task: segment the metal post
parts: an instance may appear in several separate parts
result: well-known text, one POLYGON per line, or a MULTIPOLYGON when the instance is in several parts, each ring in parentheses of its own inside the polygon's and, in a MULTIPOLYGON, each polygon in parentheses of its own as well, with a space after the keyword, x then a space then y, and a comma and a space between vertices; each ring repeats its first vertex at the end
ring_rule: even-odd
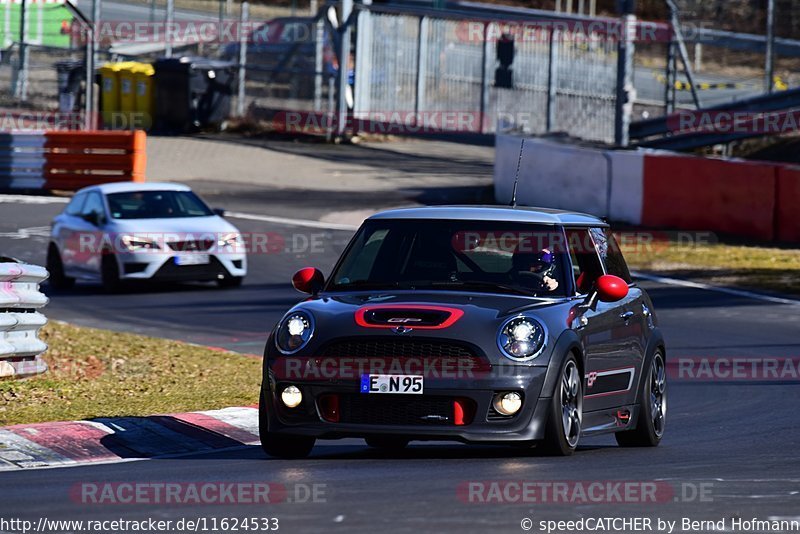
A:
MULTIPOLYGON (((101 10, 101 0, 92 0, 92 18, 91 22, 95 30, 93 35, 97 35, 97 30, 100 26, 101 10)), ((92 64, 95 66, 97 65, 99 60, 97 52, 97 48, 96 44, 93 48, 92 64)))
POLYGON ((149 5, 149 21, 152 25, 155 21, 156 3, 156 0, 150 0, 149 5))
POLYGON ((96 50, 96 39, 95 26, 89 21, 87 32, 87 40, 85 54, 85 79, 84 126, 85 130, 91 130, 96 127, 94 102, 95 98, 94 85, 94 74, 96 66, 94 61, 96 50))
POLYGON ((490 81, 492 74, 491 64, 493 63, 490 46, 489 28, 491 23, 484 23, 482 54, 482 76, 481 87, 480 110, 480 122, 479 131, 481 134, 486 133, 485 129, 487 124, 486 117, 488 107, 489 95, 490 81))
POLYGON ((173 53, 173 44, 171 40, 172 34, 173 36, 172 28, 174 20, 174 0, 167 0, 165 20, 165 57, 171 58, 173 53))
POLYGON ((245 96, 247 52, 248 36, 247 32, 241 30, 246 27, 249 20, 249 4, 246 0, 241 3, 240 27, 239 36, 240 40, 239 55, 238 82, 237 113, 238 117, 243 117, 245 113, 245 96))
POLYGON ((338 106, 337 135, 342 136, 345 132, 348 112, 347 97, 349 65, 351 32, 350 25, 350 16, 353 10, 353 0, 341 0, 340 50, 339 65, 338 94, 338 106))
POLYGON ((589 13, 590 17, 595 17, 596 15, 596 0, 590 0, 589 13))
POLYGON ((222 31, 225 19, 226 14, 225 10, 226 6, 225 0, 218 0, 218 34, 222 39, 222 31))
POLYGON ((665 113, 670 114, 674 112, 675 108, 676 90, 675 86, 677 65, 676 62, 675 45, 671 35, 670 40, 667 45, 667 53, 665 73, 665 92, 664 96, 665 108, 665 113))
POLYGON ((551 28, 549 39, 548 79, 548 90, 546 112, 546 132, 552 132, 556 126, 557 92, 558 54, 560 31, 551 28))
POLYGON ((314 111, 321 111, 322 99, 323 75, 324 61, 323 54, 324 52, 325 26, 323 18, 320 16, 314 25, 315 37, 315 64, 314 87, 314 111))
POLYGON ((635 93, 632 76, 633 70, 634 42, 632 32, 635 27, 636 20, 633 0, 627 0, 623 3, 624 8, 620 23, 622 25, 620 39, 618 45, 617 79, 615 109, 615 142, 617 146, 624 147, 629 145, 629 130, 635 93))
POLYGON ((767 9, 766 51, 765 66, 765 90, 769 93, 773 92, 774 82, 774 52, 775 30, 775 0, 768 0, 767 9))
POLYGON ((27 0, 22 0, 20 8, 20 31, 19 54, 19 73, 16 81, 15 94, 16 98, 23 101, 27 100, 28 72, 29 64, 27 42, 27 0))
POLYGON ((429 20, 427 16, 422 16, 419 21, 417 49, 416 91, 414 104, 415 122, 419 126, 420 111, 425 107, 425 103, 427 80, 428 36, 429 30, 429 20))
POLYGON ((671 24, 678 50, 690 88, 694 103, 697 109, 701 108, 699 96, 692 72, 692 67, 689 61, 688 53, 680 24, 677 5, 674 0, 666 0, 671 13, 671 24))

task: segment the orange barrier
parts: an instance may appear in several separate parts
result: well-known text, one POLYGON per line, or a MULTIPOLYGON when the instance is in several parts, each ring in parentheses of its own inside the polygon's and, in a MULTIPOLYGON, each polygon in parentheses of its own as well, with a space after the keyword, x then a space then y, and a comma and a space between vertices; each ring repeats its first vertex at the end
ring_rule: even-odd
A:
MULTIPOLYGON (((655 227, 668 227, 691 230, 707 230, 768 240, 775 239, 776 179, 776 166, 772 164, 755 163, 685 156, 666 156, 646 154, 644 162, 642 212, 642 224, 655 227)), ((800 197, 794 196, 795 201, 800 197)))
POLYGON ((800 167, 792 167, 780 166, 776 168, 777 180, 777 202, 775 214, 775 228, 777 241, 800 243, 800 219, 797 208, 800 201, 800 167))
POLYGON ((88 186, 103 183, 125 181, 144 182, 146 162, 146 135, 144 131, 123 132, 105 131, 49 131, 43 134, 45 138, 44 146, 45 160, 43 175, 45 182, 44 189, 75 190, 88 186))

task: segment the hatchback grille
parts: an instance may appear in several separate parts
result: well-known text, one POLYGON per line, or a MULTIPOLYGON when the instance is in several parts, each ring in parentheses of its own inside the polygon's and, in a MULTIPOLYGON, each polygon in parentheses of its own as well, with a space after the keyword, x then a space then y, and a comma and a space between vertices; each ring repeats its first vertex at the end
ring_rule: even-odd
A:
POLYGON ((214 245, 214 241, 210 239, 205 239, 203 240, 188 240, 171 242, 167 243, 170 249, 181 252, 196 251, 207 251, 214 245))
POLYGON ((388 425, 454 425, 454 417, 453 400, 446 397, 414 396, 414 398, 400 395, 340 395, 340 422, 355 424, 388 425))
POLYGON ((323 357, 375 358, 477 358, 476 353, 467 346, 447 341, 434 340, 390 338, 363 338, 346 339, 334 341, 323 347, 319 355, 323 357))

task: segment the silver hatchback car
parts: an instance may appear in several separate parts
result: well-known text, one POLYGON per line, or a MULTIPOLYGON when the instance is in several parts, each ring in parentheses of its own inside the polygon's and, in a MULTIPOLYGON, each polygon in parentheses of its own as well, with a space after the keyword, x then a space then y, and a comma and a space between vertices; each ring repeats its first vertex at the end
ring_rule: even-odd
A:
POLYGON ((47 260, 51 286, 57 289, 70 287, 77 279, 101 282, 106 289, 113 290, 130 281, 215 281, 222 287, 239 286, 247 272, 246 250, 241 233, 217 211, 211 210, 188 186, 168 183, 113 183, 89 187, 79 190, 63 211, 53 220, 47 260))

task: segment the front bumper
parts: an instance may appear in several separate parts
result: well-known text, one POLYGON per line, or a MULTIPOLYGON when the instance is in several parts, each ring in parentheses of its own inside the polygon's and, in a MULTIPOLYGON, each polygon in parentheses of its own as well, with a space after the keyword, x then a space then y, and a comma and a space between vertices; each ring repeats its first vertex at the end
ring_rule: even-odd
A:
POLYGON ((208 257, 208 262, 190 265, 178 265, 178 258, 182 255, 171 252, 162 252, 156 253, 148 251, 141 252, 129 252, 116 254, 121 280, 185 281, 210 281, 232 277, 244 277, 247 272, 247 262, 245 254, 237 254, 227 253, 223 254, 205 253, 208 257))
POLYGON ((416 440, 454 440, 464 442, 523 442, 543 439, 551 399, 540 397, 547 370, 547 366, 496 365, 480 376, 465 378, 425 378, 423 395, 373 394, 360 393, 360 380, 289 380, 278 376, 270 370, 263 386, 264 421, 271 433, 311 436, 322 439, 359 438, 381 435, 394 435, 416 440), (491 407, 494 394, 507 391, 517 391, 523 394, 523 407, 512 417, 499 416, 491 407), (280 392, 290 384, 298 387, 303 394, 303 403, 289 410, 279 399, 280 392), (453 412, 447 409, 457 401, 467 408, 467 415, 459 425, 453 412), (338 421, 331 421, 331 397, 337 397, 338 421), (431 416, 425 417, 426 411, 434 412, 431 416))

